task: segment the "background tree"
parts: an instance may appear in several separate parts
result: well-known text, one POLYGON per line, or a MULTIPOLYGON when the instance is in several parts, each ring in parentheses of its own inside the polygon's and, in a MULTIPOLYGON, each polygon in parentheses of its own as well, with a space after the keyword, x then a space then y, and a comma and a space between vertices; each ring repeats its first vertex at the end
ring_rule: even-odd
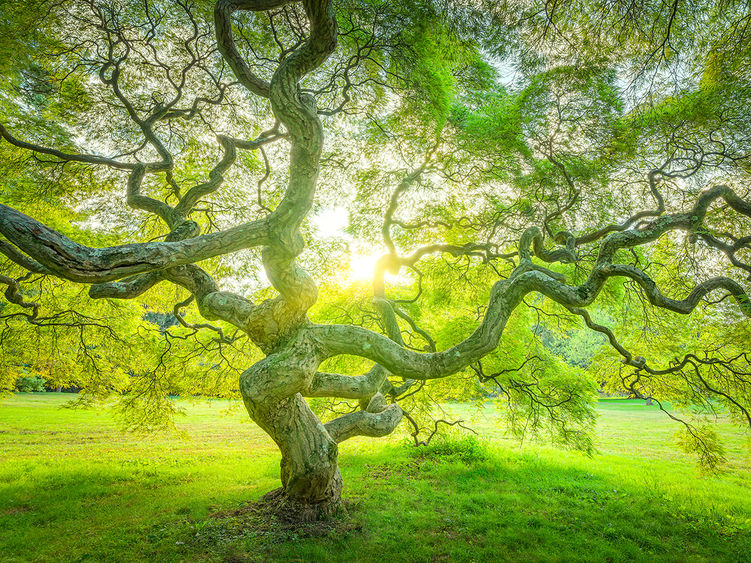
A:
MULTIPOLYGON (((744 4, 613 4, 547 3, 544 7, 469 3, 248 0, 116 2, 42 1, 3 6, 1 145, 4 173, 0 225, 4 291, 2 343, 7 372, 17 365, 58 366, 50 376, 82 386, 83 401, 118 392, 134 427, 163 423, 172 408, 168 393, 232 393, 235 380, 250 416, 280 447, 282 487, 268 498, 309 518, 329 514, 341 501, 336 444, 356 435, 379 437, 393 432, 406 413, 417 443, 432 398, 499 396, 515 432, 548 434, 563 443, 589 451, 596 382, 656 401, 728 413, 751 428, 748 301, 749 152, 748 7, 744 4), (577 322, 604 336, 612 348, 585 373, 540 343, 542 333, 566 335, 577 322), (382 245, 369 293, 345 279, 348 246, 382 245), (328 215, 348 212, 347 232, 326 238, 320 227, 328 215), (332 402, 350 401, 348 411, 324 423, 332 402), (83 368, 73 376, 71 357, 83 368)), ((721 461, 721 448, 708 428, 670 413, 687 430, 683 442, 711 467, 721 461)))

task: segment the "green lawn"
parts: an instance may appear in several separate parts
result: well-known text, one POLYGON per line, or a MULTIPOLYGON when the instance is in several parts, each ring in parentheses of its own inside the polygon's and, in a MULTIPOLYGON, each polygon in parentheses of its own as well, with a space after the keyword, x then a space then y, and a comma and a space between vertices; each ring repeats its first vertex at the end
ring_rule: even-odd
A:
POLYGON ((635 401, 601 402, 598 453, 593 458, 538 445, 519 446, 503 437, 491 411, 480 414, 458 405, 451 408, 472 422, 481 435, 480 442, 453 442, 453 454, 432 451, 418 455, 399 436, 383 440, 354 439, 341 445, 340 461, 349 509, 336 534, 306 535, 292 529, 271 531, 254 526, 254 522, 215 514, 233 509, 278 486, 278 455, 271 440, 250 422, 239 404, 222 401, 183 402, 188 414, 179 421, 180 434, 144 436, 122 433, 109 413, 59 408, 70 396, 51 394, 20 394, 0 402, 0 559, 11 561, 58 560, 165 561, 225 560, 236 561, 495 561, 499 560, 566 561, 576 560, 751 561, 751 471, 748 446, 727 424, 719 428, 728 441, 728 464, 722 476, 701 476, 693 461, 673 446, 674 426, 656 409, 635 401))

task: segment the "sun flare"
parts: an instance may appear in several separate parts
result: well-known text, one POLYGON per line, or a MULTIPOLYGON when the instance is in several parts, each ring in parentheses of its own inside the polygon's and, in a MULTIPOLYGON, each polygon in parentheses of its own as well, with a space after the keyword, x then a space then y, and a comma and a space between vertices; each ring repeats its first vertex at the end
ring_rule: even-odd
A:
POLYGON ((373 279, 376 264, 381 255, 380 253, 367 253, 359 249, 352 252, 350 256, 349 271, 347 281, 351 283, 369 281, 373 279))
MULTIPOLYGON (((375 250, 357 247, 351 250, 349 261, 349 267, 347 271, 343 273, 342 280, 346 283, 352 284, 357 283, 372 282, 375 272, 375 268, 378 261, 386 252, 383 250, 375 250)), ((390 284, 405 285, 410 284, 412 280, 407 272, 403 270, 396 275, 387 270, 385 273, 385 278, 390 284)))

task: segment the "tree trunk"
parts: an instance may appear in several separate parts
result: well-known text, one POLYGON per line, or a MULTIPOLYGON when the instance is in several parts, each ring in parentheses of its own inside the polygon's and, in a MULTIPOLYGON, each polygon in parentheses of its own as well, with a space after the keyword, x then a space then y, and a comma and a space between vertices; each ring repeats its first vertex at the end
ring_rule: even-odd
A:
POLYGON ((251 418, 273 438, 281 452, 281 474, 282 488, 267 494, 263 500, 271 504, 270 508, 285 518, 306 521, 311 521, 325 518, 337 511, 341 504, 342 479, 337 464, 338 447, 316 415, 312 412, 303 397, 298 393, 279 399, 260 397, 258 392, 259 374, 257 370, 252 369, 245 372, 241 378, 241 388, 245 404, 251 418))

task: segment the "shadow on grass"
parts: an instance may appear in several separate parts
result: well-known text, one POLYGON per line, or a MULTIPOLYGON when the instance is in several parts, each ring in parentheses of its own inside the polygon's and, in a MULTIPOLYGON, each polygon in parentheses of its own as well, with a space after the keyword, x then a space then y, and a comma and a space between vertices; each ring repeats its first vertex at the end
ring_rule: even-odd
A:
POLYGON ((660 488, 645 488, 561 464, 546 462, 534 455, 505 452, 469 451, 462 446, 441 451, 437 449, 417 455, 402 447, 386 447, 376 453, 342 459, 347 511, 327 528, 293 528, 224 515, 192 524, 181 543, 182 557, 197 556, 207 559, 242 561, 282 560, 287 561, 478 561, 523 560, 576 561, 669 560, 744 561, 751 552, 751 518, 744 523, 718 514, 715 508, 668 501, 660 488))

